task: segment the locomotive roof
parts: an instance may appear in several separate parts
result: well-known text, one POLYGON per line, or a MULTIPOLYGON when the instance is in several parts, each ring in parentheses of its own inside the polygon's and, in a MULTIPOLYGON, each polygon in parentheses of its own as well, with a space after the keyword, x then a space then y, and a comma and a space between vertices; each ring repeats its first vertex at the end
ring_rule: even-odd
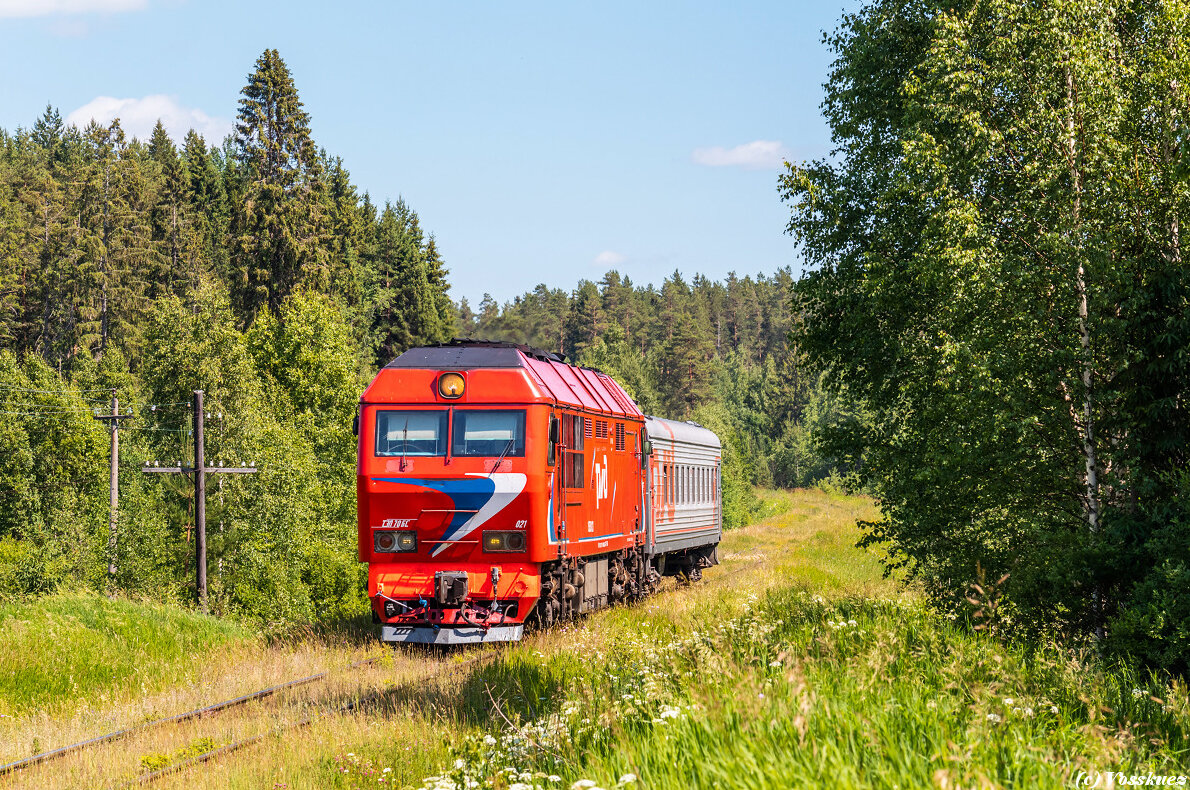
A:
POLYGON ((445 343, 433 346, 411 348, 387 364, 388 368, 457 369, 482 367, 489 368, 511 368, 525 366, 521 356, 564 363, 564 355, 544 351, 527 346, 501 341, 476 340, 464 338, 457 338, 445 343))
POLYGON ((463 370, 479 368, 525 368, 538 385, 558 403, 615 416, 643 418, 643 414, 633 400, 612 378, 597 370, 567 364, 563 355, 509 342, 456 339, 444 344, 410 349, 389 363, 385 368, 409 368, 439 370, 463 370))

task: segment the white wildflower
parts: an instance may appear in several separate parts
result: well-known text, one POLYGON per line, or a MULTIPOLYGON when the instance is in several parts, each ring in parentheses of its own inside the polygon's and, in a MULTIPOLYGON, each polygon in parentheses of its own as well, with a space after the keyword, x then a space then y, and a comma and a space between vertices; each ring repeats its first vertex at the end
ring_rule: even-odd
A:
POLYGON ((465 766, 465 761, 462 759, 457 759, 454 763, 454 767, 456 770, 461 769, 465 766))
POLYGON ((629 773, 620 777, 618 784, 623 785, 632 783, 636 782, 637 778, 636 774, 629 773))
POLYGON ((1059 713, 1059 708, 1055 705, 1056 706, 1051 706, 1051 711, 1054 715, 1059 713))
POLYGON ((1003 699, 1004 706, 1010 706, 1014 705, 1015 701, 1012 697, 1008 697, 1003 699))
POLYGON ((1031 707, 1026 707, 1024 710, 1024 717, 1034 717, 1034 709, 1031 707))
POLYGON ((857 627, 858 625, 857 621, 853 620, 848 620, 847 624, 851 627, 857 627))
POLYGON ((782 666, 782 662, 779 660, 774 660, 769 663, 769 667, 778 667, 782 666))
POLYGON ((993 713, 989 713, 986 717, 989 722, 995 723, 999 723, 1002 721, 1001 717, 997 714, 993 713))
POLYGON ((594 781, 587 779, 582 779, 575 782, 571 785, 571 790, 589 790, 597 785, 594 781))
POLYGON ((517 782, 509 785, 509 790, 533 790, 532 784, 517 782))
POLYGON ((551 774, 547 778, 548 781, 556 783, 561 781, 561 776, 551 774))
POLYGON ((1133 698, 1137 699, 1143 696, 1143 691, 1138 688, 1134 688, 1132 691, 1133 698))
POLYGON ((485 734, 483 738, 483 744, 490 746, 496 745, 497 741, 494 737, 489 734, 485 734))

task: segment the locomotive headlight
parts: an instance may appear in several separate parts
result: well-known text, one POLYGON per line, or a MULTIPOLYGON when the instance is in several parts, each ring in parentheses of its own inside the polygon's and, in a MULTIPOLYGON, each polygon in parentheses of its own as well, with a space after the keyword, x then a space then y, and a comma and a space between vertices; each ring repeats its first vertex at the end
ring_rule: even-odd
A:
POLYGON ((483 546, 485 552, 523 552, 526 548, 526 538, 524 532, 516 531, 492 531, 483 531, 483 546))
POLYGON ((449 372, 441 375, 438 384, 439 393, 445 398, 458 398, 463 394, 465 387, 465 382, 461 374, 454 372, 449 372))
POLYGON ((416 533, 410 530, 406 531, 389 531, 377 531, 373 532, 374 542, 374 550, 378 553, 409 552, 415 552, 417 546, 416 533))

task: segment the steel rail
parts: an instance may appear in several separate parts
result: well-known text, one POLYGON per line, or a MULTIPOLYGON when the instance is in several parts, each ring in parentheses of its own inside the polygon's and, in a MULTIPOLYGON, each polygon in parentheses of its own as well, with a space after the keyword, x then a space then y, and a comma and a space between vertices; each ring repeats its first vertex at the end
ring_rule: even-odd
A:
MULTIPOLYGON (((318 681, 328 676, 332 670, 323 672, 266 688, 259 691, 176 715, 151 721, 65 746, 0 766, 0 777, 46 762, 56 759, 86 748, 128 737, 152 728, 168 724, 174 724, 219 712, 296 687, 318 681)), ((347 666, 348 670, 376 661, 380 656, 355 662, 347 666)))
MULTIPOLYGON (((277 735, 287 730, 308 726, 320 716, 345 713, 375 700, 392 691, 394 689, 383 689, 333 709, 310 714, 295 721, 279 725, 267 732, 232 742, 159 769, 142 774, 120 786, 121 790, 137 785, 149 783, 163 777, 209 761, 259 743, 271 735, 277 735)), ((414 683, 433 679, 478 662, 483 663, 493 660, 497 654, 493 653, 465 660, 456 664, 445 666, 431 674, 408 680, 396 688, 402 688, 414 683)))

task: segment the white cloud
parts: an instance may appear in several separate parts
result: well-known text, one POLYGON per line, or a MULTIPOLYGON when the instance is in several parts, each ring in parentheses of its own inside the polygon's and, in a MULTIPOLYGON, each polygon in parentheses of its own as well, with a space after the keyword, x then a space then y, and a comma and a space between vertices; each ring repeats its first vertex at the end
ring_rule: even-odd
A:
POLYGON ((191 127, 204 136, 208 143, 218 145, 232 129, 232 122, 227 119, 209 116, 200 109, 184 107, 174 96, 158 94, 138 99, 101 96, 66 115, 66 122, 84 128, 92 119, 101 124, 109 123, 118 117, 126 134, 147 141, 159 118, 174 140, 181 140, 191 127))
POLYGON ((790 154, 780 141, 758 140, 727 148, 719 146, 694 149, 692 156, 694 162, 701 165, 713 167, 727 167, 732 166, 752 170, 760 170, 779 169, 790 154))
POLYGON ((592 262, 593 266, 604 267, 614 267, 622 264, 628 259, 624 255, 614 251, 606 250, 597 255, 592 262))
POLYGON ((114 13, 141 10, 147 7, 147 0, 0 0, 0 18, 25 18, 43 16, 94 13, 114 13))

